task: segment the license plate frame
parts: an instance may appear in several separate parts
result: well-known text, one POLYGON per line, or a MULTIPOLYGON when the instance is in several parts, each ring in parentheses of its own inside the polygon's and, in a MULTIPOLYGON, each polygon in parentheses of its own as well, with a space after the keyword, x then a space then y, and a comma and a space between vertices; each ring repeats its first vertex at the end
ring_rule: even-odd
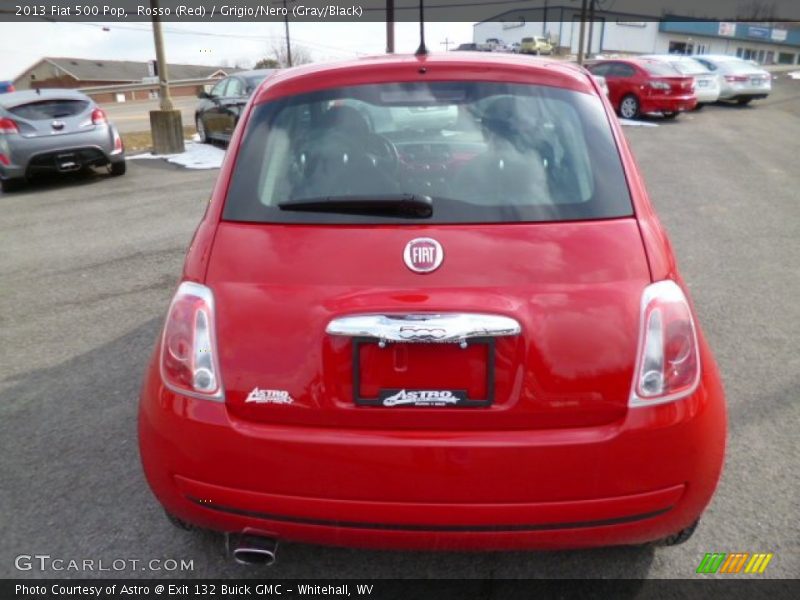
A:
MULTIPOLYGON (((495 369, 496 359, 495 338, 491 337, 469 338, 469 345, 478 344, 483 344, 487 346, 486 355, 486 397, 479 399, 469 398, 465 390, 457 389, 448 390, 459 396, 458 401, 453 403, 437 403, 436 399, 427 400, 428 404, 408 403, 392 405, 385 405, 386 394, 398 393, 402 391, 394 388, 380 388, 378 397, 361 397, 361 376, 360 355, 361 347, 366 344, 378 345, 378 339, 366 337, 352 337, 352 367, 353 401, 356 406, 367 407, 392 408, 421 408, 431 410, 439 408, 461 409, 490 407, 494 402, 495 392, 495 369)), ((429 389, 409 386, 403 389, 408 392, 416 392, 429 389)), ((453 345, 450 343, 443 343, 439 345, 453 345)))

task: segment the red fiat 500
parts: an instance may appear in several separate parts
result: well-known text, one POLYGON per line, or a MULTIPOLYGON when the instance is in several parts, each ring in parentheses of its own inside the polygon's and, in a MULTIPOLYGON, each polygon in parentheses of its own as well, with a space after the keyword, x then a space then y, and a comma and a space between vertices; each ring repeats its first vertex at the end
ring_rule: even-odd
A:
POLYGON ((207 210, 197 230, 143 384, 139 424, 141 455, 148 481, 172 521, 241 535, 232 547, 241 561, 271 561, 276 539, 365 547, 468 549, 557 548, 685 540, 693 531, 717 484, 723 460, 726 413, 721 381, 671 252, 610 104, 587 72, 574 65, 508 56, 451 53, 445 56, 393 56, 287 70, 268 78, 248 103, 233 138, 207 210))

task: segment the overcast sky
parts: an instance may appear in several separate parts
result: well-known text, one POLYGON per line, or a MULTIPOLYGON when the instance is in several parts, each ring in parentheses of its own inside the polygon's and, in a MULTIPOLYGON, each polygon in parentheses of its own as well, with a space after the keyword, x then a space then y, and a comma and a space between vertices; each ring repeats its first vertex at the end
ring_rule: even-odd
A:
MULTIPOLYGON (((60 56, 84 58, 130 60, 149 60, 154 58, 152 31, 148 23, 126 23, 118 26, 112 23, 5 23, 0 23, 0 80, 13 79, 28 67, 44 56, 60 56)), ((185 64, 234 65, 250 66, 257 60, 271 54, 273 45, 283 43, 283 23, 173 23, 163 23, 168 62, 185 64)), ((315 60, 334 60, 384 52, 385 47, 385 23, 290 23, 290 36, 294 44, 307 48, 315 60)), ((472 41, 472 23, 427 23, 426 40, 431 51, 444 50, 445 39, 459 43, 472 41)), ((419 44, 418 23, 396 23, 396 51, 413 52, 419 44)))

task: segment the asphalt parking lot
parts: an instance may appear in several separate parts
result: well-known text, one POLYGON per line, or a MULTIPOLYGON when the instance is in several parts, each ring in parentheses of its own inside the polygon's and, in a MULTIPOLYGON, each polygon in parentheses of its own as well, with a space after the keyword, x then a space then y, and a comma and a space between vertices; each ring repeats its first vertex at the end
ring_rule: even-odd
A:
POLYGON ((766 577, 797 577, 800 572, 800 485, 798 481, 800 414, 800 277, 800 81, 779 80, 771 97, 747 107, 710 106, 671 122, 648 120, 659 127, 626 127, 654 203, 670 233, 682 269, 722 371, 728 395, 730 427, 726 467, 720 487, 694 538, 675 548, 619 548, 564 552, 523 552, 486 554, 381 552, 282 544, 278 563, 268 570, 238 566, 225 556, 221 535, 178 531, 169 525, 146 485, 139 464, 136 437, 136 404, 142 373, 180 270, 185 249, 202 213, 217 171, 189 171, 157 161, 130 161, 128 175, 113 179, 101 175, 40 182, 17 194, 0 195, 0 339, 3 348, 0 377, 0 510, 3 520, 0 577, 86 577, 93 573, 15 570, 14 559, 18 554, 44 554, 69 560, 161 559, 194 560, 192 572, 124 570, 94 574, 99 576, 194 577, 420 577, 424 578, 617 577, 690 578, 706 552, 774 552, 766 577))

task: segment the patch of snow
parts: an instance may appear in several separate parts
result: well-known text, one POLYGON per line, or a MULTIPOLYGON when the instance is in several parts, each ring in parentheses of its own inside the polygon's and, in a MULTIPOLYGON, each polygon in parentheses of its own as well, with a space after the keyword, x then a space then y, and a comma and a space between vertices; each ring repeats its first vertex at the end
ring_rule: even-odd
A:
POLYGON ((190 141, 185 144, 185 151, 181 153, 169 155, 156 155, 149 153, 141 154, 127 157, 129 160, 144 159, 161 159, 184 167, 188 169, 216 169, 220 168, 225 154, 225 150, 209 144, 198 143, 194 141, 190 141))
POLYGON ((620 118, 619 121, 623 126, 648 127, 658 127, 659 125, 655 123, 645 121, 635 120, 620 118))
POLYGON ((798 71, 789 72, 788 74, 787 74, 789 78, 800 80, 800 70, 798 71))

